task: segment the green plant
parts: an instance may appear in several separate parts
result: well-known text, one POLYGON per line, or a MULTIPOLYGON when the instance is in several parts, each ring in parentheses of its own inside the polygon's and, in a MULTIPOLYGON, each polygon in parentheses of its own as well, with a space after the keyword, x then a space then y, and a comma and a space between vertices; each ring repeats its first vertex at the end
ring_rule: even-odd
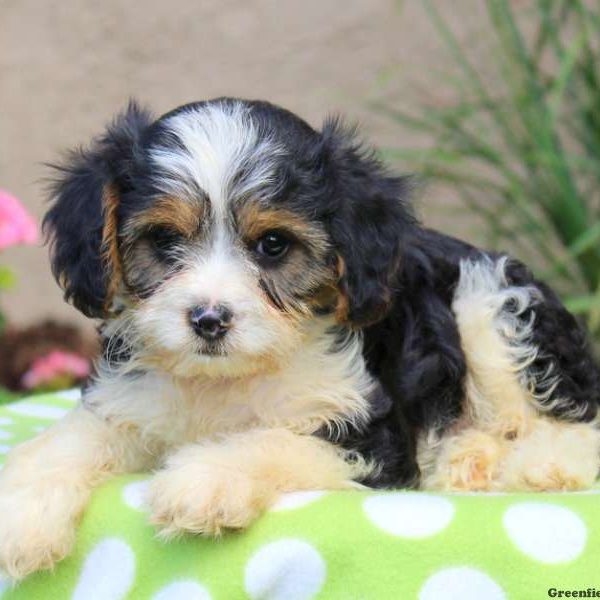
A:
POLYGON ((600 340, 600 10, 597 3, 582 0, 538 0, 516 13, 510 0, 484 0, 489 20, 489 34, 497 60, 485 61, 484 69, 475 66, 474 58, 451 29, 433 1, 421 0, 456 67, 456 76, 448 80, 457 93, 454 101, 445 106, 426 106, 416 113, 387 105, 377 106, 399 124, 426 135, 431 144, 424 150, 387 150, 389 156, 408 162, 412 169, 456 187, 466 205, 482 220, 487 233, 487 241, 524 257, 561 292, 568 308, 587 317, 589 327, 600 340))

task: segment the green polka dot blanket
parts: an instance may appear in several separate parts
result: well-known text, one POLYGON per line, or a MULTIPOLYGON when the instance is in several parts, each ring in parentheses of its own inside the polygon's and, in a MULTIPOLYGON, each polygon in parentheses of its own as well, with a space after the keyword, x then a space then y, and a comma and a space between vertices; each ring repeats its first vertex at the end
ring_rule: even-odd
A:
MULTIPOLYGON (((583 493, 532 495, 443 495, 413 492, 299 492, 286 495, 248 531, 226 535, 217 540, 188 537, 168 542, 160 541, 146 519, 143 500, 148 474, 115 478, 96 492, 81 524, 74 552, 52 572, 35 574, 14 587, 7 580, 0 580, 0 600, 112 600, 125 599, 180 600, 241 599, 296 600, 312 598, 339 599, 501 600, 558 597, 559 591, 600 591, 600 488, 583 493)), ((12 446, 29 438, 65 414, 76 401, 76 393, 36 397, 0 408, 0 463, 12 446)))

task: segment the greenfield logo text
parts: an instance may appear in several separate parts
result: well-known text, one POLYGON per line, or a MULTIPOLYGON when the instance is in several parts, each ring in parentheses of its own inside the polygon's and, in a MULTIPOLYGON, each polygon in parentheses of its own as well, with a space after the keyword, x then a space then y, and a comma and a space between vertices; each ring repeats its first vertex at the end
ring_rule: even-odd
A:
POLYGON ((585 590, 560 590, 556 588, 550 588, 548 591, 548 596, 554 598, 600 598, 600 589, 594 588, 588 588, 585 590))

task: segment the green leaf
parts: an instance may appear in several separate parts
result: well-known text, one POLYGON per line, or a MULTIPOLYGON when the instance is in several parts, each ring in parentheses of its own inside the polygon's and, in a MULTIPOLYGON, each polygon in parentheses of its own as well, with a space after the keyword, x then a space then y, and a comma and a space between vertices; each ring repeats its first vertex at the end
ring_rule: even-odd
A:
POLYGON ((556 123, 560 108, 563 101, 568 84, 573 74, 574 68, 583 48, 585 41, 585 37, 584 32, 581 32, 572 43, 561 62, 557 76, 548 93, 549 99, 550 118, 552 123, 556 123))
POLYGON ((0 266, 0 290, 3 289, 5 290, 10 289, 16 284, 16 277, 11 269, 7 267, 0 266))
POLYGON ((589 313, 591 310, 600 308, 600 296, 594 295, 585 295, 568 297, 564 298, 564 304, 567 309, 575 314, 589 313))

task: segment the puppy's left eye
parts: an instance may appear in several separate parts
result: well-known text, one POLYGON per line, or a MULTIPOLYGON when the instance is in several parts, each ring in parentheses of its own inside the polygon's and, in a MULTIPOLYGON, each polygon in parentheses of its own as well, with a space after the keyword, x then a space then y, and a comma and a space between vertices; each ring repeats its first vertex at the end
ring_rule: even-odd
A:
POLYGON ((255 251, 262 257, 273 260, 283 257, 287 252, 292 242, 283 233, 276 231, 267 231, 262 237, 257 240, 255 251))

